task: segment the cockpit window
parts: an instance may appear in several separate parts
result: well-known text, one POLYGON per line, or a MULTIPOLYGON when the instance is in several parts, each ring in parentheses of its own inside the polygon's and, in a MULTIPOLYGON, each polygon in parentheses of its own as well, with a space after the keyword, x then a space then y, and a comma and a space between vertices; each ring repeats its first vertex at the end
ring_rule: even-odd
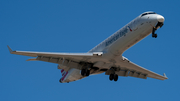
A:
POLYGON ((147 13, 143 13, 141 16, 141 17, 149 14, 157 14, 154 12, 149 12, 147 13))

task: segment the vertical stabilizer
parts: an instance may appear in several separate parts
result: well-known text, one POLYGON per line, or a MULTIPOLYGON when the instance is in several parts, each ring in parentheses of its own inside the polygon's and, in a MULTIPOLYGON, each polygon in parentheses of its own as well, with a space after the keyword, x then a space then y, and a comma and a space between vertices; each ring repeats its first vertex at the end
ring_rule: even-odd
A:
POLYGON ((63 68, 61 71, 62 77, 66 74, 66 72, 63 68))

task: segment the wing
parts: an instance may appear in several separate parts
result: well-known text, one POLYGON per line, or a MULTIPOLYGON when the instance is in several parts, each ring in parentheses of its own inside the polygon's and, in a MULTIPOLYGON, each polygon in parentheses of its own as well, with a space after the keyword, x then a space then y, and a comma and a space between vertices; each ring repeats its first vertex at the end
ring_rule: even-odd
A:
POLYGON ((160 75, 156 73, 146 69, 128 60, 125 61, 121 62, 120 62, 116 64, 117 66, 122 67, 119 71, 116 72, 116 74, 118 74, 120 76, 128 76, 140 78, 146 79, 148 77, 156 79, 163 80, 168 79, 164 73, 164 76, 160 75))
MULTIPOLYGON (((36 57, 35 59, 28 59, 28 61, 36 60, 48 62, 60 64, 62 64, 66 66, 74 67, 75 68, 80 69, 79 63, 82 62, 88 62, 92 63, 98 61, 106 61, 101 57, 103 53, 102 52, 86 53, 61 53, 43 52, 38 52, 20 51, 13 51, 8 45, 8 48, 11 54, 14 54, 27 56, 36 57)), ((126 59, 123 61, 121 61, 117 63, 115 63, 116 67, 120 67, 121 68, 114 73, 118 74, 120 76, 129 76, 146 79, 148 77, 157 79, 162 80, 168 79, 165 75, 163 76, 160 75, 144 68, 135 64, 132 62, 126 59)), ((111 69, 110 69, 106 71, 106 75, 110 75, 111 71, 111 69)))
POLYGON ((27 56, 36 57, 35 59, 28 59, 28 61, 37 60, 49 62, 56 63, 60 63, 57 61, 63 60, 61 59, 66 60, 70 60, 76 62, 82 62, 84 61, 89 62, 91 61, 92 63, 92 60, 95 61, 99 59, 100 59, 101 55, 102 57, 102 52, 86 53, 61 53, 45 52, 38 52, 22 51, 13 51, 8 45, 8 48, 11 54, 14 54, 27 56))

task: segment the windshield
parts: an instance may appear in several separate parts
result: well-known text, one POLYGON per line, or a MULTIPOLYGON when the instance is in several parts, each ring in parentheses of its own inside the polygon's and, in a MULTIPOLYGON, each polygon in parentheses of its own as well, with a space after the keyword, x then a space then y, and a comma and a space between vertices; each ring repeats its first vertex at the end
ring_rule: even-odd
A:
POLYGON ((157 14, 154 12, 146 12, 148 13, 143 13, 141 16, 141 17, 149 14, 157 14))

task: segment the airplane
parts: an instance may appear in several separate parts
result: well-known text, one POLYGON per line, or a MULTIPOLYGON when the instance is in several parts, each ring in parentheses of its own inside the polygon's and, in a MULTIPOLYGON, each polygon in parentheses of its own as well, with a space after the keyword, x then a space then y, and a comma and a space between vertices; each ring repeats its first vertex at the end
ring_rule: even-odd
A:
POLYGON ((168 79, 164 72, 163 76, 151 71, 144 68, 132 62, 122 55, 125 51, 135 44, 137 43, 144 38, 152 33, 152 38, 157 38, 157 33, 156 35, 155 31, 160 28, 164 25, 164 17, 154 12, 144 12, 116 32, 96 46, 86 53, 63 53, 45 52, 41 52, 19 51, 13 51, 8 45, 8 48, 11 54, 14 54, 34 57, 36 58, 31 59, 26 60, 28 61, 42 61, 59 64, 58 65, 58 69, 60 69, 62 74, 62 78, 60 78, 59 82, 62 83, 67 83, 81 79, 89 76, 92 75, 103 73, 105 72, 105 75, 109 75, 109 80, 112 81, 116 81, 118 80, 118 76, 142 78, 143 79, 147 79, 147 77, 161 80, 165 80, 168 79))

